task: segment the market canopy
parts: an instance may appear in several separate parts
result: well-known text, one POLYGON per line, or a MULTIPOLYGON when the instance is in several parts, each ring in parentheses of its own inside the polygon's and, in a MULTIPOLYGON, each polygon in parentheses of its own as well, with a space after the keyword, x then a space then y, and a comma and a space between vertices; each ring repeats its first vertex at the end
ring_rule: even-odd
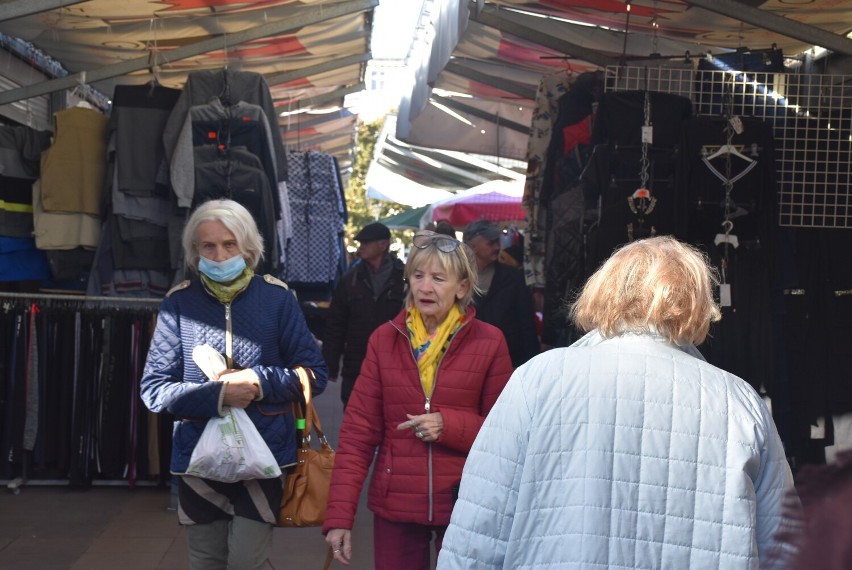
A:
POLYGON ((517 180, 494 180, 458 193, 451 197, 433 204, 427 208, 422 218, 425 222, 432 221, 445 220, 458 229, 462 229, 470 223, 479 220, 486 220, 494 222, 509 222, 522 223, 526 216, 525 211, 521 203, 524 186, 524 179, 517 180))
POLYGON ((449 151, 416 146, 401 142, 393 134, 396 129, 395 116, 387 116, 376 143, 373 159, 366 176, 367 198, 390 201, 416 207, 431 204, 439 200, 451 197, 455 193, 493 180, 516 179, 524 177, 525 164, 518 161, 504 160, 498 165, 492 157, 478 156, 456 151, 449 151))
MULTIPOLYGON (((667 0, 420 0, 431 31, 432 42, 410 55, 413 88, 400 104, 396 139, 400 153, 388 149, 386 161, 393 173, 448 192, 487 181, 456 184, 443 168, 433 174, 421 166, 440 150, 524 160, 535 93, 543 76, 556 73, 574 74, 615 65, 675 65, 705 55, 777 48, 789 57, 817 45, 833 53, 823 64, 825 73, 847 73, 852 44, 846 35, 852 27, 852 0, 667 0), (424 150, 412 157, 404 145, 424 150)), ((12 37, 27 41, 54 59, 40 64, 50 80, 41 77, 19 84, 0 83, 0 111, 23 120, 52 92, 93 88, 110 95, 117 84, 144 84, 154 79, 166 86, 180 87, 190 71, 227 67, 264 74, 272 90, 288 146, 327 151, 348 164, 355 141, 354 117, 343 111, 346 96, 364 90, 365 68, 370 56, 371 24, 376 0, 5 0, 0 3, 0 42, 8 49, 12 37)), ((438 162, 458 167, 462 162, 447 155, 438 162)), ((25 48, 14 52, 31 65, 33 60, 25 48)))
POLYGON ((392 229, 410 229, 414 230, 424 228, 431 222, 442 220, 448 221, 456 228, 462 230, 467 224, 480 219, 484 219, 495 222, 513 222, 522 225, 525 215, 521 202, 523 191, 523 178, 514 180, 494 180, 460 192, 431 204, 410 209, 395 215, 377 220, 392 229))
POLYGON ((423 222, 424 215, 430 206, 420 206, 422 207, 413 208, 392 216, 377 220, 391 229, 402 230, 416 230, 425 227, 426 223, 423 222))
POLYGON ((66 89, 92 88, 110 97, 118 84, 144 84, 154 80, 167 87, 181 88, 189 72, 226 67, 265 75, 277 109, 286 115, 279 122, 290 147, 331 152, 347 167, 355 141, 355 118, 343 110, 345 95, 363 90, 364 70, 370 56, 371 14, 379 0, 158 0, 41 0, 8 0, 0 4, 0 33, 29 42, 56 61, 36 62, 50 78, 0 91, 0 105, 11 104, 25 110, 27 99, 66 89))
POLYGON ((716 55, 740 51, 778 50, 791 57, 817 45, 834 53, 827 63, 844 74, 852 54, 852 40, 846 37, 852 27, 852 0, 811 0, 807 2, 711 0, 666 1, 648 0, 559 0, 480 0, 472 4, 462 0, 437 0, 433 45, 421 53, 414 73, 415 85, 400 103, 397 139, 423 146, 523 158, 534 97, 542 76, 558 73, 574 74, 621 65, 674 66, 709 53, 716 55))

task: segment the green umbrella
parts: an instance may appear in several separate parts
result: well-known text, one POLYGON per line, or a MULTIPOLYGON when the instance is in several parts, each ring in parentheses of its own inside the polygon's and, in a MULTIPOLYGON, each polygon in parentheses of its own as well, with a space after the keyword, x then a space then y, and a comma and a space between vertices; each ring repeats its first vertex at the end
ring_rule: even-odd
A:
POLYGON ((420 229, 420 221, 429 205, 410 209, 403 212, 377 221, 385 225, 391 229, 420 229))

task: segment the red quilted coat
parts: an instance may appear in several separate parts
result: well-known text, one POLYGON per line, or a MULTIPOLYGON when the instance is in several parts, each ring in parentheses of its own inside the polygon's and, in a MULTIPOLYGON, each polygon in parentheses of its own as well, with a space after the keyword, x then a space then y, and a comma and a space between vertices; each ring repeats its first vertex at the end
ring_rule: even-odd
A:
POLYGON ((335 528, 352 529, 362 487, 378 446, 379 450, 368 491, 368 507, 376 514, 390 521, 448 526, 452 507, 452 487, 458 486, 466 457, 483 422, 513 371, 507 345, 499 329, 474 318, 475 311, 469 307, 465 323, 452 339, 438 366, 431 402, 425 396, 405 325, 405 309, 393 321, 381 325, 370 337, 366 356, 342 422, 323 533, 335 528), (443 420, 443 431, 437 442, 425 443, 419 440, 411 429, 396 430, 397 426, 407 420, 406 414, 419 415, 429 412, 441 412, 443 420))

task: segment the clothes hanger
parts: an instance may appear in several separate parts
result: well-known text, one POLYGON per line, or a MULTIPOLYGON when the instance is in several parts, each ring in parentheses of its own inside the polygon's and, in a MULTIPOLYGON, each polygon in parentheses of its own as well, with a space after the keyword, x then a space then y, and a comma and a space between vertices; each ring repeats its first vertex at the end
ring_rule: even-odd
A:
POLYGON ((739 246, 738 237, 730 232, 733 230, 734 225, 731 220, 725 220, 721 223, 724 233, 717 233, 714 239, 714 244, 718 246, 723 243, 729 244, 736 248, 739 246))
POLYGON ((741 159, 749 163, 757 162, 754 159, 740 152, 736 145, 727 143, 722 145, 714 152, 704 157, 705 160, 709 161, 724 155, 730 155, 741 159))

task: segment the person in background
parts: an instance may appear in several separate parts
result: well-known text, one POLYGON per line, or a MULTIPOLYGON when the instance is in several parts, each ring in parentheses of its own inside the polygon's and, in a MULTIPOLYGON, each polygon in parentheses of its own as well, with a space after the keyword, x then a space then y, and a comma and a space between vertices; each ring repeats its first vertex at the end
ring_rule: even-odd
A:
POLYGON ((357 254, 360 261, 342 275, 333 294, 325 320, 322 351, 332 379, 336 379, 339 373, 342 378, 341 399, 346 407, 365 355, 369 336, 380 324, 390 320, 397 315, 402 308, 405 294, 403 277, 404 265, 390 250, 390 230, 380 222, 374 222, 363 227, 353 239, 359 241, 357 254))
POLYGON ((852 568, 852 512, 852 450, 845 450, 838 453, 833 462, 821 465, 806 464, 796 474, 796 490, 801 502, 800 509, 794 500, 787 505, 787 526, 779 536, 792 548, 787 552, 786 567, 792 570, 847 570, 852 568))
POLYGON ((367 505, 374 513, 374 561, 377 570, 429 570, 432 539, 439 551, 467 453, 482 423, 513 371, 504 336, 494 327, 475 318, 470 302, 477 285, 473 257, 466 246, 453 238, 429 231, 416 232, 405 272, 409 287, 405 307, 393 321, 380 326, 369 339, 367 354, 342 422, 323 531, 337 561, 349 565, 353 546, 351 532, 364 481, 375 458, 367 505))
POLYGON ((463 239, 475 254, 480 293, 475 296, 474 303, 477 313, 477 318, 498 327, 505 335, 514 366, 518 367, 540 352, 532 295, 520 270, 498 262, 501 247, 500 240, 502 233, 496 225, 486 220, 478 220, 468 225, 464 230, 463 239))
POLYGON ((441 219, 436 222, 434 231, 439 234, 443 234, 456 239, 456 234, 455 229, 449 221, 445 219, 441 219))
POLYGON ((590 332, 570 347, 550 350, 518 368, 478 434, 465 466, 459 496, 438 562, 438 569, 600 568, 755 569, 781 567, 775 554, 784 548, 775 535, 782 525, 785 496, 793 491, 793 480, 776 427, 763 400, 747 382, 707 363, 696 349, 721 314, 713 295, 719 280, 701 252, 668 236, 632 242, 614 253, 588 281, 570 311, 577 326, 590 332))
POLYGON ((214 200, 201 204, 189 217, 181 238, 187 266, 194 277, 175 286, 162 301, 141 380, 141 399, 152 412, 167 412, 176 416, 172 440, 171 472, 178 477, 179 521, 186 529, 192 570, 236 568, 247 569, 265 568, 282 496, 282 477, 223 483, 185 474, 192 454, 209 418, 226 415, 228 407, 244 408, 281 467, 294 464, 296 457, 296 432, 290 405, 301 398, 305 388, 295 368, 304 368, 314 394, 322 393, 327 381, 327 370, 318 346, 308 328, 295 297, 282 282, 271 276, 256 276, 253 271, 262 257, 263 243, 252 216, 242 205, 230 200, 214 200), (193 358, 193 348, 207 344, 224 356, 228 369, 213 378, 207 378, 193 358))

